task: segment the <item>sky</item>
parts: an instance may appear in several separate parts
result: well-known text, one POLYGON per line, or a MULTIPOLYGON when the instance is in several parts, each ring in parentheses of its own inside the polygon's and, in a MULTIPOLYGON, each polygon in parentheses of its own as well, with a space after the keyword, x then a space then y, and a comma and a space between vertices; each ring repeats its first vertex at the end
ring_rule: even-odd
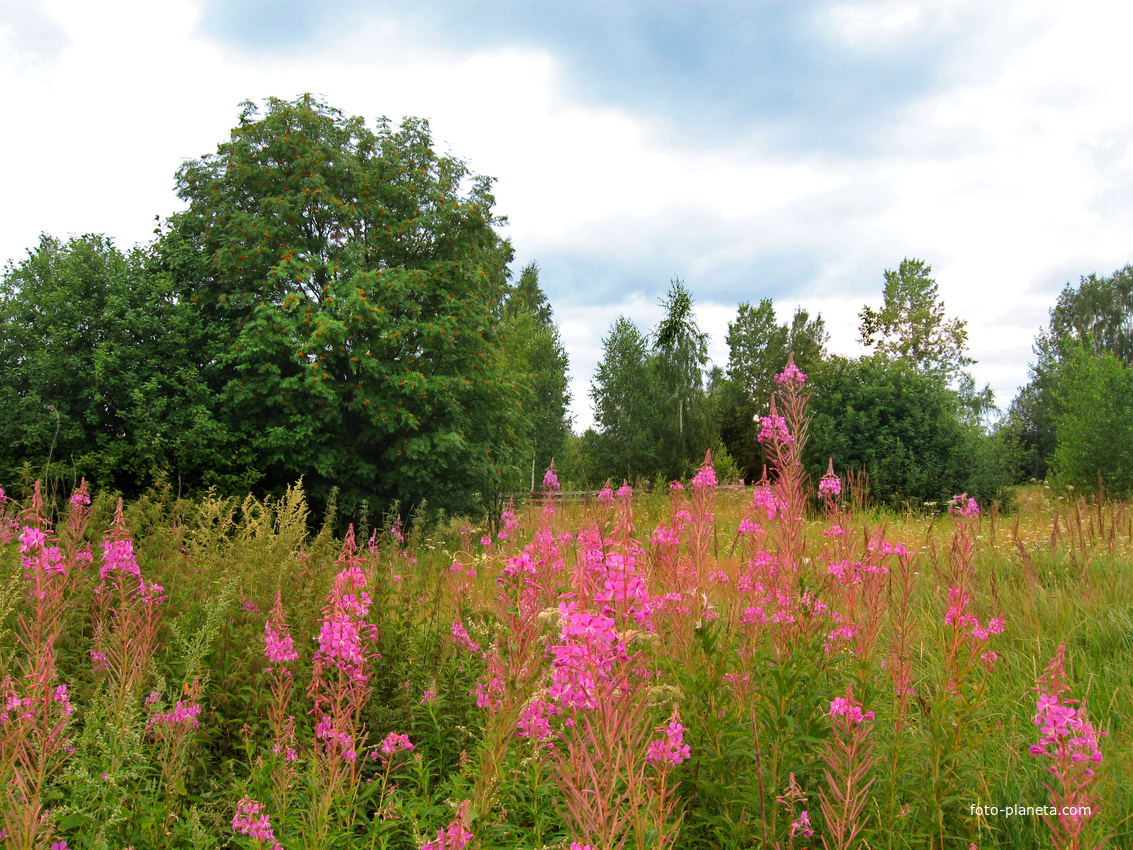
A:
POLYGON ((619 313, 651 330, 673 277, 691 290, 714 363, 727 366, 725 335, 739 303, 771 297, 784 321, 800 306, 824 316, 834 353, 857 356, 857 315, 864 304, 880 306, 885 272, 910 256, 930 263, 948 314, 966 321, 975 380, 991 386, 1004 409, 1027 378, 1033 340, 1063 286, 1091 273, 1107 275, 1133 261, 1133 77, 1127 69, 1127 34, 1133 27, 1133 6, 1125 3, 1053 0, 813 2, 801 0, 544 0, 398 0, 0 0, 0 97, 7 128, 0 137, 0 263, 21 260, 44 232, 58 237, 105 232, 123 249, 152 238, 156 221, 180 209, 173 178, 181 162, 215 150, 237 120, 241 102, 314 93, 349 115, 428 118, 438 147, 495 180, 497 207, 515 251, 515 272, 535 260, 570 356, 575 428, 592 424, 588 391, 604 338, 619 313))

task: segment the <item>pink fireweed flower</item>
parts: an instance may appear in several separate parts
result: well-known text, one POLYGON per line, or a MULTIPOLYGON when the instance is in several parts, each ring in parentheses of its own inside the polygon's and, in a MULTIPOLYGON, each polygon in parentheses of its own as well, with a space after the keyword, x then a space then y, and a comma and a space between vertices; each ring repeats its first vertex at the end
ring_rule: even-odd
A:
MULTIPOLYGON (((399 734, 391 732, 383 741, 380 747, 380 754, 388 759, 398 752, 405 751, 414 751, 414 746, 407 735, 403 734, 399 734)), ((371 754, 371 758, 377 758, 379 751, 375 751, 371 754)))
POLYGON ((836 499, 841 495, 842 489, 842 485, 840 477, 834 472, 832 458, 828 461, 828 469, 820 481, 818 490, 820 499, 836 499))
POLYGON ((173 711, 166 713, 157 713, 152 716, 147 724, 147 729, 159 724, 169 727, 188 725, 196 729, 199 725, 198 717, 201 711, 201 706, 179 700, 175 704, 173 711))
POLYGON ((694 490, 716 489, 717 485, 717 480, 715 472, 711 462, 710 457, 706 457, 704 462, 691 482, 694 490))
POLYGON ((862 705, 851 698, 839 697, 831 701, 829 715, 831 719, 843 716, 850 725, 859 725, 864 721, 868 720, 872 721, 875 716, 873 711, 861 712, 862 705))
POLYGON ((670 485, 670 490, 674 492, 683 492, 685 488, 682 483, 678 480, 673 480, 670 485))
POLYGON ((663 768, 669 765, 676 765, 682 763, 690 757, 691 751, 689 745, 684 743, 683 736, 686 729, 680 722, 679 714, 675 708, 667 725, 657 727, 656 731, 661 732, 663 737, 650 743, 646 756, 646 760, 663 768))
POLYGON ((517 737, 541 741, 551 736, 553 732, 550 722, 551 717, 559 714, 558 706, 543 700, 534 700, 526 708, 517 725, 517 737))
POLYGON ((612 504, 614 501, 614 493, 609 479, 608 478, 604 486, 597 496, 597 500, 599 504, 612 504))
POLYGON ((467 649, 472 652, 478 652, 480 649, 480 644, 472 640, 467 631, 462 621, 458 618, 453 624, 451 628, 451 636, 454 644, 467 649))
POLYGON ((776 413, 760 418, 761 428, 757 438, 761 442, 773 441, 788 444, 795 444, 795 439, 790 433, 785 419, 776 413))
POLYGON ((757 511, 762 511, 768 520, 773 519, 786 508, 785 503, 777 496, 768 484, 757 485, 753 490, 752 505, 757 511))
POLYGON ((420 704, 426 706, 435 704, 438 700, 438 694, 434 687, 428 687, 423 693, 420 704))
POLYGON ((275 839, 269 816, 261 813, 264 806, 246 795, 237 805, 237 810, 232 822, 232 829, 237 832, 261 842, 261 846, 275 850, 281 846, 275 839))
POLYGON ((19 552, 22 554, 28 554, 35 550, 43 548, 46 540, 44 532, 40 529, 35 527, 24 526, 19 537, 19 552))
POLYGON ((421 846, 420 850, 463 850, 472 839, 472 834, 467 828, 470 822, 470 802, 466 800, 458 807, 456 816, 447 828, 442 828, 435 840, 426 842, 421 846))
POLYGON ((550 492, 561 492, 561 486, 554 469, 553 461, 551 465, 546 471, 542 483, 543 490, 550 492))
POLYGON ((275 623, 272 618, 265 622, 265 656, 271 664, 280 665, 298 660, 299 656, 298 652, 294 649, 292 637, 287 631, 284 625, 275 623), (276 625, 280 627, 277 632, 276 625))
POLYGON ((338 666, 343 667, 349 665, 359 667, 366 662, 362 648, 359 624, 344 614, 336 614, 322 621, 318 642, 322 656, 333 661, 338 666))
POLYGON ((967 492, 953 496, 948 509, 949 513, 960 516, 967 517, 977 517, 980 513, 980 509, 976 500, 968 497, 967 492))
POLYGON ((781 387, 800 387, 807 381, 807 375, 799 370, 791 358, 781 374, 774 377, 775 382, 781 387))
POLYGON ((86 488, 87 487, 85 479, 83 477, 79 488, 72 495, 68 501, 75 508, 88 506, 92 503, 86 488))
POLYGON ((791 824, 790 828, 791 832, 791 837, 794 838, 796 834, 801 832, 805 838, 809 838, 814 835, 814 831, 811 826, 808 813, 805 809, 800 814, 799 818, 791 824))
POLYGON ((619 500, 628 500, 632 498, 633 492, 631 487, 627 484, 623 484, 616 492, 616 498, 619 500))

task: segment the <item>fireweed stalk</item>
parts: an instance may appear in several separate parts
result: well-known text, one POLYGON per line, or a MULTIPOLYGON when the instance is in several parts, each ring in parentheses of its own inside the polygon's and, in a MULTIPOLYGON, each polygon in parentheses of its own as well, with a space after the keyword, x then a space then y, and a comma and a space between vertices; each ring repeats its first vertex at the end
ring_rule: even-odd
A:
POLYGON ((352 823, 361 774, 359 757, 366 735, 360 716, 369 696, 370 663, 380 657, 367 648, 367 643, 376 639, 376 627, 367 621, 371 600, 366 590, 367 579, 361 567, 363 560, 355 543, 354 528, 350 525, 337 562, 341 568, 335 579, 324 608, 308 693, 311 700, 317 744, 313 749, 312 799, 307 816, 309 830, 307 847, 325 847, 329 839, 331 816, 336 800, 341 799, 352 823))
POLYGON ((804 532, 807 499, 804 469, 801 460, 802 449, 806 441, 809 419, 806 409, 810 396, 803 388, 808 377, 794 363, 792 355, 783 371, 774 379, 779 388, 772 399, 770 414, 761 418, 761 428, 758 438, 765 448, 775 470, 774 490, 782 504, 783 511, 778 528, 778 554, 784 570, 784 579, 791 582, 803 566, 803 554, 806 544, 804 532))
POLYGON ((102 543, 102 556, 93 608, 94 644, 90 652, 92 668, 98 673, 105 673, 114 717, 119 725, 128 725, 139 704, 152 657, 155 650, 160 619, 160 606, 164 599, 164 589, 159 585, 145 581, 136 560, 131 536, 125 525, 122 500, 118 499, 113 522, 102 543))
POLYGON ((1006 622, 1000 617, 991 617, 984 626, 974 611, 972 596, 976 589, 974 558, 976 529, 980 512, 978 504, 965 493, 954 497, 949 508, 955 522, 947 569, 948 607, 944 617, 945 634, 943 684, 932 702, 929 720, 932 745, 932 763, 930 781, 930 800, 933 806, 928 812, 937 843, 943 844, 950 827, 945 821, 959 815, 958 799, 972 786, 970 759, 974 735, 984 731, 978 724, 982 714, 987 675, 997 663, 998 655, 988 648, 991 637, 1004 631, 1006 622))
POLYGON ((670 726, 660 728, 666 737, 647 745, 652 733, 648 693, 653 674, 646 652, 630 647, 649 643, 653 633, 652 613, 655 603, 638 568, 643 553, 631 534, 631 494, 625 492, 621 522, 602 562, 605 575, 591 602, 596 610, 584 610, 586 600, 559 603, 560 633, 558 642, 552 646, 552 684, 548 694, 565 718, 553 753, 565 820, 581 841, 603 850, 622 846, 631 834, 638 847, 646 846, 649 827, 664 846, 675 840, 680 820, 669 822, 675 804, 667 770, 688 756, 678 715, 673 714, 670 726))
POLYGON ((265 657, 272 666, 267 671, 271 679, 272 700, 268 710, 268 717, 272 732, 272 751, 274 758, 271 771, 273 802, 273 810, 281 820, 287 811, 289 795, 297 777, 296 764, 298 757, 294 716, 288 712, 293 685, 292 671, 286 666, 300 659, 287 628, 282 601, 281 591, 277 590, 276 602, 265 624, 265 657))
POLYGON ((1097 731, 1090 722, 1084 707, 1074 707, 1079 701, 1069 697, 1070 690, 1065 671, 1065 644, 1061 644, 1034 688, 1039 694, 1034 721, 1040 730, 1039 742, 1029 748, 1032 756, 1049 759, 1047 770, 1054 778, 1054 783, 1044 783, 1050 795, 1050 802, 1059 814, 1043 815, 1056 850, 1090 850, 1101 847, 1106 841, 1096 841, 1091 836, 1091 822, 1097 811, 1098 794, 1094 787, 1096 765, 1102 762, 1099 740, 1107 733, 1097 731))
POLYGON ((164 804, 164 829, 168 830, 177 814, 178 798, 184 793, 183 785, 188 753, 199 725, 198 718, 201 712, 199 679, 194 679, 193 683, 184 685, 182 692, 184 699, 177 700, 170 711, 162 711, 155 691, 151 696, 154 709, 145 728, 155 743, 161 768, 162 787, 165 793, 164 804))
POLYGON ((874 712, 868 711, 863 713, 861 704, 854 699, 852 688, 847 688, 845 696, 831 701, 829 714, 832 733, 824 745, 823 759, 827 786, 820 794, 825 826, 823 845, 829 850, 847 850, 854 845, 868 818, 863 816, 868 799, 868 790, 875 780, 869 774, 874 764, 874 744, 872 739, 874 712))
POLYGON ((92 560, 88 547, 78 545, 90 510, 84 484, 71 499, 67 524, 71 533, 62 540, 54 535, 45 514, 40 482, 35 481, 31 503, 20 519, 19 550, 24 571, 25 610, 17 617, 17 642, 23 656, 17 663, 18 679, 6 678, 2 686, 4 705, 0 713, 0 776, 5 786, 3 827, 8 846, 28 850, 45 845, 53 834, 52 816, 42 802, 49 781, 63 765, 71 751, 66 732, 73 710, 66 685, 58 682, 55 645, 62 631, 62 616, 69 597, 74 573, 92 560))

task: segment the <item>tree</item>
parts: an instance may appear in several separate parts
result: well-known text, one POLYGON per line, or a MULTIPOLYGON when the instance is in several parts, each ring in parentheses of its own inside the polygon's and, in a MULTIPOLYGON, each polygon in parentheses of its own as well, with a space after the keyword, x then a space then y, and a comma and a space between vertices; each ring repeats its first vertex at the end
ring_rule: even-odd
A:
POLYGON ((570 397, 568 374, 569 362, 549 303, 539 285, 537 265, 533 262, 523 269, 518 285, 509 293, 505 306, 506 324, 506 345, 516 371, 530 387, 532 395, 529 441, 526 457, 530 458, 531 488, 535 486, 534 479, 557 458, 561 459, 571 432, 570 397))
POLYGON ((537 262, 533 261, 524 267, 515 286, 508 295, 506 303, 506 311, 508 315, 514 315, 521 310, 526 310, 532 314, 541 326, 550 326, 553 322, 553 311, 539 283, 539 270, 537 262))
POLYGON ((941 376, 948 381, 956 380, 964 368, 974 362, 966 353, 967 332, 963 320, 945 318, 944 303, 938 299, 938 286, 931 276, 931 267, 921 260, 905 258, 897 270, 886 270, 883 305, 879 312, 865 305, 859 315, 861 344, 883 356, 906 359, 921 371, 941 376))
POLYGON ((651 357, 647 339, 628 318, 619 315, 603 342, 603 357, 597 367, 590 391, 597 429, 594 435, 584 438, 584 451, 588 454, 587 475, 593 481, 607 478, 634 480, 639 477, 653 478, 661 468, 662 458, 657 436, 660 429, 660 419, 668 413, 668 401, 651 357))
POLYGON ((1052 458, 1056 481, 1072 485, 1082 492, 1098 492, 1099 482, 1110 496, 1125 498, 1133 494, 1133 368, 1110 351, 1095 352, 1086 344, 1069 353, 1062 365, 1059 383, 1059 413, 1056 423, 1057 442, 1052 458))
POLYGON ((147 271, 148 257, 139 249, 123 255, 105 236, 87 235, 64 241, 45 235, 23 261, 6 267, 0 287, 0 431, 0 480, 12 480, 21 465, 27 461, 37 476, 60 477, 84 476, 95 485, 136 495, 162 470, 190 485, 197 483, 248 487, 256 477, 237 441, 212 415, 209 390, 199 379, 191 316, 161 281, 147 271))
POLYGON ((794 352, 796 365, 806 373, 815 368, 825 356, 828 334, 821 316, 811 319, 808 312, 799 306, 796 310, 789 325, 777 323, 772 300, 765 297, 756 307, 745 301, 739 305, 735 321, 729 323, 727 338, 729 353, 726 380, 720 391, 719 420, 723 443, 748 478, 758 478, 765 460, 758 438, 759 427, 756 417, 768 414, 771 397, 775 389, 774 378, 786 365, 790 354, 794 352))
POLYGON ((517 477, 530 397, 501 350, 500 304, 512 249, 496 235, 490 179, 471 174, 460 160, 435 153, 427 122, 410 117, 397 128, 380 118, 375 130, 307 95, 293 102, 271 99, 262 113, 251 103, 244 104, 237 127, 215 153, 187 163, 178 172, 178 193, 189 207, 169 220, 158 245, 158 256, 180 295, 193 305, 204 332, 205 374, 220 399, 220 416, 254 450, 268 485, 279 487, 301 476, 316 497, 338 486, 346 503, 367 499, 373 503, 430 504, 464 510, 517 477))
MULTIPOLYGON (((1063 389, 1066 363, 1078 356, 1082 348, 1099 355, 1110 353, 1127 366, 1133 365, 1133 267, 1128 265, 1108 277, 1082 276, 1077 287, 1067 283, 1050 312, 1049 324, 1036 337, 1030 380, 1012 403, 1003 427, 1016 436, 1022 448, 1025 474, 1028 478, 1046 478, 1057 442, 1057 422, 1061 414, 1061 400, 1071 388, 1063 389)), ((1077 369, 1072 372, 1087 377, 1102 374, 1094 370, 1077 369)))
POLYGON ((701 461, 712 440, 712 424, 709 420, 704 389, 704 369, 708 361, 707 347, 708 335, 700 331, 696 322, 691 295, 680 279, 673 279, 667 297, 660 303, 666 313, 652 335, 652 351, 663 396, 660 424, 661 455, 665 460, 660 471, 670 479, 686 476, 701 461))
POLYGON ((833 357, 810 374, 812 391, 810 436, 805 457, 812 477, 819 478, 831 457, 837 470, 864 470, 869 476, 872 496, 880 501, 898 504, 944 503, 957 493, 967 492, 981 501, 1003 497, 1002 488, 1008 481, 1007 458, 996 452, 989 436, 978 426, 963 419, 955 394, 936 376, 919 370, 908 360, 874 356, 855 359, 833 357))

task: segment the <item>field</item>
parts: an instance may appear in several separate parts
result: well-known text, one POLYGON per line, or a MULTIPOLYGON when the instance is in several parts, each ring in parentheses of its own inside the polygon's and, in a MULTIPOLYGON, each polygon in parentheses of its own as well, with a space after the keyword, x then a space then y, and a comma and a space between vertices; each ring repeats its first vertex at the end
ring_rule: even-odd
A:
POLYGON ((961 499, 899 515, 869 509, 862 494, 826 478, 815 501, 784 446, 776 485, 718 489, 710 465, 682 488, 655 494, 604 491, 597 499, 562 501, 550 476, 544 499, 505 512, 494 526, 388 520, 335 538, 332 521, 312 535, 301 489, 277 500, 179 499, 162 487, 124 508, 107 496, 8 493, 0 517, 0 668, 7 700, 0 718, 5 848, 236 847, 448 848, 1055 847, 1133 847, 1133 569, 1133 507, 1032 487, 1021 490, 1010 514, 961 499))

